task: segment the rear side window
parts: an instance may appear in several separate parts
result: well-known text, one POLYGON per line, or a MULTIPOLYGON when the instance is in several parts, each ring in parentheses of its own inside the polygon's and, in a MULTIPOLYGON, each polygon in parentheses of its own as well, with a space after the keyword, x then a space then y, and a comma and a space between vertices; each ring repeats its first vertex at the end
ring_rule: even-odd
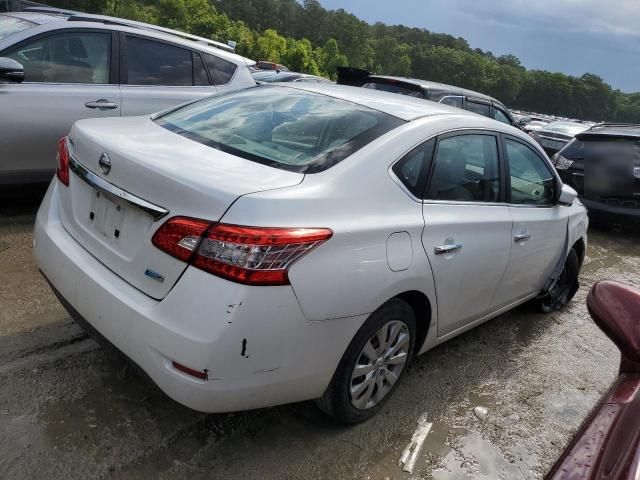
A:
POLYGON ((463 108, 463 97, 459 96, 445 96, 438 102, 443 104, 448 105, 459 108, 463 108))
POLYGON ((549 206, 554 204, 556 192, 556 180, 544 161, 533 150, 521 143, 507 138, 505 144, 509 167, 511 183, 511 203, 515 204, 539 206, 549 206))
POLYGON ((251 88, 205 99, 178 109, 156 119, 158 124, 176 133, 216 149, 250 160, 277 168, 303 173, 315 173, 329 168, 389 131, 405 123, 402 119, 339 99, 287 87, 262 85, 251 88))
POLYGON ((192 51, 163 43, 132 36, 127 36, 127 64, 128 84, 133 85, 194 86, 194 79, 192 51))
POLYGON ((435 139, 432 139, 415 148, 407 154, 393 166, 394 173, 411 193, 418 198, 422 198, 431 163, 432 158, 435 145, 435 139))
POLYGON ((32 41, 7 51, 3 55, 19 62, 24 66, 26 82, 53 83, 109 84, 109 73, 111 42, 111 34, 95 32, 68 32, 49 36, 32 41))
POLYGON ((425 94, 421 90, 408 87, 404 86, 399 83, 373 82, 368 82, 364 84, 361 87, 377 90, 401 94, 413 97, 420 98, 426 98, 425 94))
POLYGON ((493 110, 493 118, 498 121, 506 124, 511 125, 512 123, 507 114, 498 108, 494 107, 493 110))
POLYGON ((203 54, 210 73, 213 80, 214 85, 224 85, 230 82, 237 68, 236 64, 210 54, 203 54))
POLYGON ((499 202, 499 170, 497 140, 493 135, 471 134, 466 134, 443 138, 439 141, 434 161, 434 166, 426 196, 427 199, 438 200, 478 202, 499 202))
POLYGON ((561 150, 560 155, 570 160, 584 160, 584 142, 574 138, 567 144, 565 148, 561 150))
POLYGON ((487 117, 491 117, 491 109, 489 105, 475 102, 471 101, 467 101, 466 106, 467 110, 487 117))
POLYGON ((205 86, 210 85, 209 78, 207 74, 206 69, 204 63, 202 59, 198 53, 193 52, 192 55, 193 65, 193 69, 194 85, 199 86, 205 86))
POLYGON ((0 40, 20 32, 28 29, 36 25, 36 24, 25 20, 3 15, 0 15, 0 40))

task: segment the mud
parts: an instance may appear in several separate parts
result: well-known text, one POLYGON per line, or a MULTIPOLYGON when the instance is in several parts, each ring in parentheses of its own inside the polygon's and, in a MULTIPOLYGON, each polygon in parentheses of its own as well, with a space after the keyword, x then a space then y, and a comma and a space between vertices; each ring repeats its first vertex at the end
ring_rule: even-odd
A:
POLYGON ((35 207, 28 204, 16 209, 0 209, 0 470, 0 479, 152 478, 173 479, 259 478, 264 479, 330 478, 385 479, 538 479, 546 472, 583 419, 615 377, 619 357, 615 348, 589 319, 584 302, 589 286, 601 278, 614 278, 640 287, 640 233, 618 229, 590 230, 588 256, 581 277, 582 286, 571 306, 561 312, 543 315, 523 306, 432 350, 415 361, 393 397, 375 419, 351 428, 338 427, 318 412, 311 402, 237 414, 207 415, 187 409, 170 400, 122 361, 97 346, 71 321, 39 275, 31 255, 32 227, 35 207), (397 461, 409 442, 419 417, 426 412, 432 425, 412 474, 403 472, 397 461), (489 413, 481 420, 473 413, 476 406, 485 407, 489 413))

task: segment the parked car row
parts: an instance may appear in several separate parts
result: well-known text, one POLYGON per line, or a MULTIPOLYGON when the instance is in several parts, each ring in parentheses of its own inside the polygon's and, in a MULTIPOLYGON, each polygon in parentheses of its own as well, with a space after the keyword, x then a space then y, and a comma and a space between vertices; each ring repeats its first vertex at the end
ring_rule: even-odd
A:
POLYGON ((509 125, 518 126, 508 109, 499 100, 484 94, 454 86, 424 80, 401 77, 374 75, 367 71, 354 68, 338 67, 338 83, 400 94, 423 99, 459 108, 488 117, 509 125))

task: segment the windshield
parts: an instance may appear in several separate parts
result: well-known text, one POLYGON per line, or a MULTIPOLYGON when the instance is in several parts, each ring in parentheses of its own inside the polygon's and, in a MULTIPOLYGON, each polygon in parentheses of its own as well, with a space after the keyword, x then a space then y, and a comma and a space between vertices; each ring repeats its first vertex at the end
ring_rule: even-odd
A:
POLYGON ((263 85, 225 95, 210 97, 166 114, 156 119, 157 123, 167 129, 198 142, 234 155, 278 168, 303 173, 315 173, 331 167, 371 142, 405 122, 393 116, 336 98, 293 88, 263 85))
POLYGON ((0 39, 3 39, 9 36, 35 26, 36 24, 25 20, 4 15, 0 15, 0 39))

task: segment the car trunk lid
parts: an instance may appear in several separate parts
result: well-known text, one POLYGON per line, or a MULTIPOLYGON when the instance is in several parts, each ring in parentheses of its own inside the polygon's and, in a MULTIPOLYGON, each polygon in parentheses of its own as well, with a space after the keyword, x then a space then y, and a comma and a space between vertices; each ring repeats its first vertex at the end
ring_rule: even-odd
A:
POLYGON ((114 273, 151 297, 161 299, 167 294, 186 268, 186 263, 170 256, 153 246, 151 240, 154 233, 166 219, 175 216, 186 216, 218 221, 237 198, 245 194, 297 185, 304 178, 302 174, 286 171, 252 162, 192 141, 158 126, 146 116, 120 119, 85 120, 75 125, 70 135, 69 147, 72 167, 69 188, 61 188, 61 221, 66 230, 93 255, 114 273))

